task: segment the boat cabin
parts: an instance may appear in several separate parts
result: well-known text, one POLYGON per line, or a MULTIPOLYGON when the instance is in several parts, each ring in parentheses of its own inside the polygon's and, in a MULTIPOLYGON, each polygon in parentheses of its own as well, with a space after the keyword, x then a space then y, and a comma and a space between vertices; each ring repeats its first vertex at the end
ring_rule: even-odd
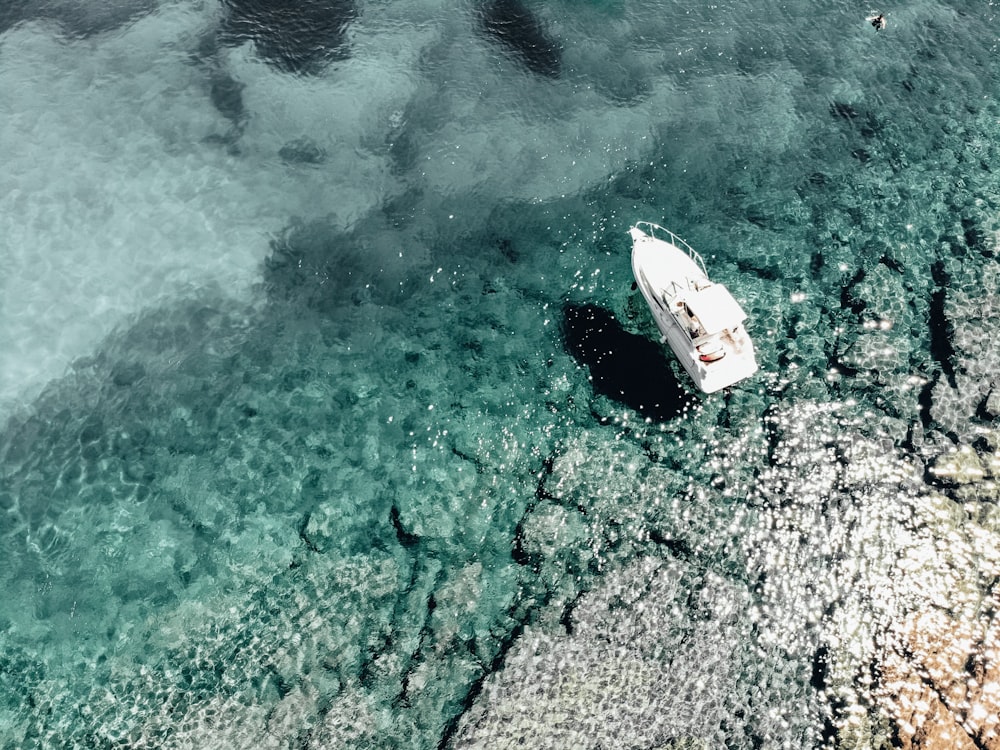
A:
POLYGON ((723 284, 711 284, 694 289, 675 299, 673 312, 675 317, 693 341, 700 338, 736 329, 747 317, 739 304, 723 284))

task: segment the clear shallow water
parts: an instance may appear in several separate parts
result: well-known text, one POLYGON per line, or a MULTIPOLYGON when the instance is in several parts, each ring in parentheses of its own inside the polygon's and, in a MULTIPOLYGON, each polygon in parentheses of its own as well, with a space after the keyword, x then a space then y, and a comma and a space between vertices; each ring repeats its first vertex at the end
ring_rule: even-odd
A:
POLYGON ((989 731, 989 700, 952 693, 952 681, 990 683, 997 569, 993 379, 1000 356, 989 336, 997 313, 997 117, 993 10, 927 3, 889 11, 889 28, 877 35, 863 22, 867 9, 806 7, 795 24, 778 5, 540 4, 394 4, 321 7, 322 25, 286 30, 271 16, 250 43, 238 8, 181 4, 105 6, 83 19, 58 4, 14 6, 0 27, 0 233, 3 262, 0 355, 0 556, 0 736, 4 746, 313 747, 627 747, 882 747, 907 735, 927 672, 969 736, 989 731), (749 310, 763 373, 727 395, 698 399, 652 339, 654 327, 631 285, 626 228, 638 218, 661 221, 689 239, 749 310), (948 662, 933 644, 968 643, 948 662))

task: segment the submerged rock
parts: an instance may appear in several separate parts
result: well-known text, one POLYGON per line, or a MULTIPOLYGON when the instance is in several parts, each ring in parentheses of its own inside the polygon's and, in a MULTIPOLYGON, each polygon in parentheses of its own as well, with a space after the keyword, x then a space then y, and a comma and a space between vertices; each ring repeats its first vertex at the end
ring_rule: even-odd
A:
MULTIPOLYGON (((1000 568, 998 511, 993 503, 960 502, 923 484, 919 462, 893 449, 894 441, 872 439, 880 430, 844 413, 807 409, 801 404, 770 416, 773 468, 758 478, 758 513, 770 530, 764 538, 751 528, 744 542, 749 565, 761 573, 760 594, 768 613, 760 628, 766 641, 788 648, 812 632, 824 657, 814 676, 834 710, 831 732, 837 747, 854 750, 899 747, 915 750, 996 748, 1000 667, 995 648, 997 599, 993 589, 1000 568)), ((961 449, 940 457, 933 467, 962 491, 987 487, 994 468, 987 448, 961 449)))
MULTIPOLYGON (((1000 626, 994 618, 985 615, 973 620, 962 620, 936 608, 911 615, 892 629, 892 646, 882 667, 882 691, 899 728, 897 747, 907 750, 1000 750, 1000 663, 996 659, 995 645, 1000 637, 1000 626)), ((994 611, 1000 603, 995 596, 989 605, 994 611)))
POLYGON ((642 557, 600 579, 594 589, 581 596, 563 620, 565 627, 528 626, 504 660, 503 669, 488 680, 474 705, 464 714, 450 746, 461 749, 526 746, 540 750, 569 748, 648 747, 697 750, 726 747, 814 747, 819 739, 802 719, 814 706, 792 670, 778 668, 778 653, 763 654, 755 648, 727 647, 753 640, 751 622, 744 616, 749 603, 739 586, 682 561, 642 557))

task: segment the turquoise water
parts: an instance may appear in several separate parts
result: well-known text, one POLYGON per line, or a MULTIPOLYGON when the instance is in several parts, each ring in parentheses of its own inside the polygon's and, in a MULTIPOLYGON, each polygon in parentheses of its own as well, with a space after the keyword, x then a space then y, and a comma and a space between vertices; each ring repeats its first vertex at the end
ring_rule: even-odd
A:
POLYGON ((996 508, 998 372, 1000 164, 996 13, 993 5, 919 2, 887 9, 888 28, 876 33, 857 4, 586 2, 314 2, 292 19, 265 3, 121 2, 80 10, 65 2, 13 3, 0 16, 0 591, 0 747, 599 748, 882 748, 898 740, 899 700, 887 677, 909 626, 925 612, 945 612, 961 627, 993 634, 1000 530, 996 508), (684 235, 748 310, 762 372, 725 394, 699 396, 664 349, 631 278, 627 228, 644 218, 684 235))

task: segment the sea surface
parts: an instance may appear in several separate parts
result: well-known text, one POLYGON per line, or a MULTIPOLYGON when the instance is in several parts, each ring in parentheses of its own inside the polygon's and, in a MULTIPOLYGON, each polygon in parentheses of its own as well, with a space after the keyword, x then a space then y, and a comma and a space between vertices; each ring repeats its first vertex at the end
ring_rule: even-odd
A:
POLYGON ((874 8, 858 2, 583 0, 5 0, 0 22, 0 748, 653 748, 683 750, 901 747, 951 716, 966 739, 989 745, 1000 604, 1000 422, 1000 20, 995 2, 916 0, 874 8), (722 394, 700 395, 664 347, 630 273, 628 227, 654 220, 687 239, 746 308, 762 371, 722 394), (878 32, 865 19, 880 10, 888 25, 878 32), (977 683, 983 700, 954 690, 977 683))

